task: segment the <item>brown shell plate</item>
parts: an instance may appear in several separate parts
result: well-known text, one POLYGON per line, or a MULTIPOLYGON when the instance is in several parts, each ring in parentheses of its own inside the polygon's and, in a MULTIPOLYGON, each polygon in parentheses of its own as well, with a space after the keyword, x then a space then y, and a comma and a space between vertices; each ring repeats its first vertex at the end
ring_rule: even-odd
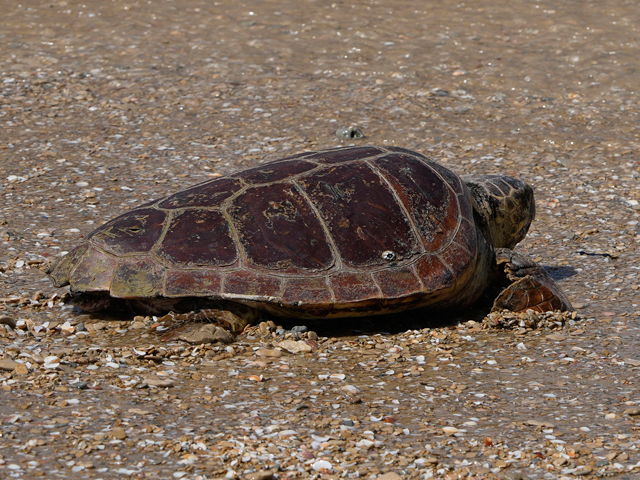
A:
POLYGON ((286 315, 317 316, 391 312, 445 301, 463 287, 472 274, 477 255, 477 235, 467 190, 457 175, 419 154, 397 147, 351 147, 297 155, 231 175, 208 181, 121 215, 92 232, 85 241, 55 265, 50 274, 57 286, 70 284, 73 292, 109 291, 113 297, 203 297, 231 300, 286 315))

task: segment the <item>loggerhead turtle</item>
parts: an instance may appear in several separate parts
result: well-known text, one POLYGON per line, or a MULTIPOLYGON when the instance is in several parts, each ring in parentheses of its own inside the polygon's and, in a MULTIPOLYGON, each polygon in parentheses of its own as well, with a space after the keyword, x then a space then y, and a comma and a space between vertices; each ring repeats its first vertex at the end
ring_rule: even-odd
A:
POLYGON ((436 309, 463 308, 475 302, 496 278, 507 278, 510 283, 495 300, 494 310, 526 311, 572 310, 571 304, 547 272, 524 255, 511 250, 526 234, 535 214, 533 189, 521 180, 500 175, 463 178, 419 153, 396 147, 361 146, 298 154, 254 168, 205 182, 137 208, 110 221, 90 233, 83 242, 56 263, 48 272, 56 287, 70 285, 76 303, 88 311, 110 307, 116 299, 124 299, 130 308, 153 313, 205 310, 217 319, 229 314, 244 326, 251 312, 262 311, 279 316, 305 318, 348 317, 389 313, 424 307, 436 309))

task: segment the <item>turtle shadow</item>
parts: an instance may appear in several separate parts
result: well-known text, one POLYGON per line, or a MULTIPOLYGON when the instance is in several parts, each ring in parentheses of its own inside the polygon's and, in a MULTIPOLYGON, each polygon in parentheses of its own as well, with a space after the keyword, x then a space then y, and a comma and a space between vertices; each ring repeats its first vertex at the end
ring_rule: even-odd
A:
POLYGON ((570 266, 555 266, 543 265, 543 267, 551 276, 555 280, 562 280, 577 275, 578 271, 574 267, 570 266))
MULTIPOLYGON (((271 319, 278 325, 286 330, 290 330, 296 326, 304 326, 321 336, 338 338, 365 335, 393 335, 412 330, 421 330, 427 328, 453 328, 460 323, 472 320, 479 322, 490 312, 494 300, 501 289, 497 284, 494 288, 489 288, 475 304, 468 308, 460 310, 451 309, 435 310, 427 308, 410 310, 397 313, 356 317, 326 318, 322 319, 284 318, 265 315, 264 320, 271 319)), ((96 312, 84 312, 79 306, 74 306, 72 311, 76 318, 86 323, 103 322, 123 322, 130 323, 133 315, 145 315, 144 313, 136 312, 127 306, 126 302, 115 302, 110 309, 96 312)), ((193 306, 197 310, 198 306, 193 306)))
POLYGON ((490 312, 494 298, 487 295, 470 308, 458 311, 452 310, 435 311, 427 309, 418 309, 397 313, 371 316, 324 319, 276 319, 283 328, 288 329, 303 325, 309 330, 315 331, 320 336, 337 338, 364 335, 394 335, 411 330, 421 330, 427 328, 452 328, 461 323, 471 320, 479 322, 490 312))

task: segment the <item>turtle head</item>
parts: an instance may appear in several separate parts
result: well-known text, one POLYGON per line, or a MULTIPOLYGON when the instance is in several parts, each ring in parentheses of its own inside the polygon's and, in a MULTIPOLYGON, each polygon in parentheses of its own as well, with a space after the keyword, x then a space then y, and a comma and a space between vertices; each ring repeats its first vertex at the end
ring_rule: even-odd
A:
POLYGON ((474 216, 476 223, 483 233, 487 241, 495 248, 511 248, 524 239, 535 216, 535 205, 533 189, 530 185, 516 178, 499 175, 488 175, 477 177, 465 177, 464 181, 469 189, 473 200, 474 216))

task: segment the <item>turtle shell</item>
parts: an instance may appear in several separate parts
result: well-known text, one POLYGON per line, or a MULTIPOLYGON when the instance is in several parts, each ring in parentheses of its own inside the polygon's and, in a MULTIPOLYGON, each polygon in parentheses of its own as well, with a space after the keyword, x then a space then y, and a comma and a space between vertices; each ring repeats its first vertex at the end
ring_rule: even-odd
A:
POLYGON ((200 184, 132 210, 99 227, 49 272, 56 286, 70 285, 73 292, 108 292, 116 298, 165 298, 204 297, 238 302, 283 315, 315 317, 385 313, 445 302, 455 296, 472 278, 478 255, 478 238, 468 191, 457 175, 420 154, 399 148, 366 146, 304 153, 200 184))

